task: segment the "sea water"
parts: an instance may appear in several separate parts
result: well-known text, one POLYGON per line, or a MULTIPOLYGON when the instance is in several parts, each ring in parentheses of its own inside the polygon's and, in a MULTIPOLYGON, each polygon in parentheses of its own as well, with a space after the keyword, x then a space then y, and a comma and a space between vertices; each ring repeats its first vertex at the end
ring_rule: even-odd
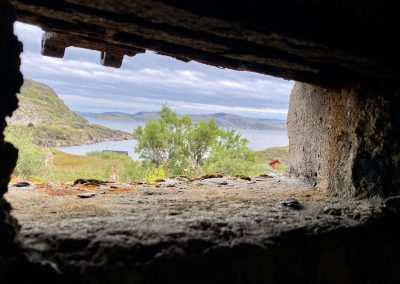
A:
MULTIPOLYGON (((281 146, 287 146, 288 144, 287 130, 265 130, 243 129, 236 129, 242 136, 249 140, 249 148, 256 150, 263 150, 267 148, 281 146)), ((134 151, 137 141, 132 139, 133 140, 113 141, 106 141, 98 143, 67 147, 62 147, 56 148, 62 151, 73 154, 84 155, 89 152, 106 150, 123 151, 127 151, 129 155, 134 159, 138 159, 139 157, 134 151)), ((109 120, 92 117, 85 117, 89 122, 101 125, 116 130, 121 130, 129 133, 133 133, 133 130, 138 126, 144 124, 133 121, 109 120)))

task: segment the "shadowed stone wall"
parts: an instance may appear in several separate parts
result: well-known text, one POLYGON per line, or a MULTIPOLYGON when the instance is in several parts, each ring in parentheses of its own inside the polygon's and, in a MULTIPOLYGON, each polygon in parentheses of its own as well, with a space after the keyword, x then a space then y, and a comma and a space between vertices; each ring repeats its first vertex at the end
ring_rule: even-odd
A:
MULTIPOLYGON (((225 7, 220 11, 209 11, 217 5, 202 6, 194 2, 164 1, 125 1, 127 6, 113 5, 114 1, 44 1, 13 0, 19 10, 21 19, 66 33, 72 39, 79 38, 81 44, 127 49, 148 48, 173 56, 241 70, 249 70, 307 82, 335 86, 350 82, 388 81, 393 85, 398 84, 398 45, 395 37, 397 18, 388 16, 371 5, 350 1, 357 9, 363 5, 372 12, 356 17, 353 9, 343 9, 343 0, 333 10, 322 1, 275 1, 278 7, 290 3, 289 21, 270 7, 271 14, 266 18, 265 10, 257 6, 239 4, 232 15, 225 7), (336 21, 339 14, 342 20, 336 21)), ((195 239, 193 251, 183 251, 173 243, 170 250, 166 249, 166 241, 128 251, 125 245, 126 239, 122 238, 123 247, 111 247, 113 255, 87 249, 92 261, 97 259, 102 264, 98 267, 92 266, 89 260, 87 270, 82 270, 79 261, 76 270, 70 270, 54 283, 116 283, 189 283, 258 283, 268 281, 278 283, 397 283, 399 278, 399 251, 398 212, 385 207, 385 214, 355 228, 332 229, 325 234, 317 231, 297 230, 279 236, 261 246, 253 244, 217 247, 204 253, 198 252, 205 244, 195 239), (146 261, 154 254, 158 256, 152 262, 146 261)), ((398 90, 362 87, 334 90, 297 83, 292 93, 288 123, 289 129, 291 173, 327 189, 330 193, 344 197, 388 196, 400 193, 399 180, 400 94, 398 90)), ((0 0, 0 276, 2 283, 21 283, 17 278, 30 277, 30 283, 49 282, 49 278, 58 276, 50 265, 22 257, 16 239, 18 224, 10 215, 10 206, 3 197, 18 155, 17 149, 4 141, 5 116, 10 116, 17 106, 16 94, 22 83, 22 76, 19 70, 21 45, 13 34, 14 15, 9 5, 0 0)), ((80 250, 70 243, 63 248, 72 249, 78 259, 80 250)), ((385 2, 377 7, 396 14, 398 10, 386 8, 385 2)))
MULTIPOLYGON (((132 55, 147 49, 178 58, 184 61, 192 60, 220 67, 257 72, 308 83, 327 86, 341 86, 349 83, 371 81, 398 84, 400 57, 400 43, 394 35, 398 34, 398 10, 395 1, 353 0, 319 1, 311 0, 239 1, 219 1, 217 6, 215 1, 147 0, 116 1, 112 0, 71 0, 65 1, 43 0, 10 0, 17 10, 18 21, 38 25, 47 31, 56 33, 60 43, 64 42, 64 46, 76 46, 114 53, 132 55)), ((61 56, 62 52, 55 55, 61 56)))
POLYGON ((318 186, 325 188, 332 194, 344 197, 356 197, 389 196, 400 193, 400 147, 399 143, 400 131, 400 92, 389 88, 369 87, 357 87, 338 90, 332 90, 301 83, 296 83, 292 91, 289 108, 288 122, 290 173, 318 186))
POLYGON ((18 226, 16 220, 10 216, 10 204, 2 197, 7 190, 7 186, 16 163, 18 152, 11 144, 4 142, 4 130, 6 126, 5 116, 10 116, 17 107, 17 99, 16 95, 22 83, 22 75, 19 70, 20 62, 19 56, 22 50, 22 46, 13 33, 13 25, 15 18, 13 11, 9 5, 3 1, 0 1, 0 272, 2 271, 2 267, 9 257, 14 255, 17 249, 15 241, 18 226))

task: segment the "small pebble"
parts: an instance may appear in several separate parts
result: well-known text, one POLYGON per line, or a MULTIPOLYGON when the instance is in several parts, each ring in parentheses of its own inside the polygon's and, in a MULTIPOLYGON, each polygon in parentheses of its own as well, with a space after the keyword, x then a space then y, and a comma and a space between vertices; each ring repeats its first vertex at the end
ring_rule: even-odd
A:
POLYGON ((26 182, 19 182, 13 185, 16 187, 29 187, 30 185, 30 183, 26 182))
POLYGON ((400 209, 400 196, 392 196, 394 197, 389 197, 389 198, 385 200, 385 206, 392 209, 400 209))
POLYGON ((284 207, 287 207, 298 210, 303 208, 302 204, 296 199, 294 198, 289 198, 280 202, 280 205, 284 207))
POLYGON ((90 198, 95 196, 95 193, 83 193, 76 195, 81 198, 90 198))
POLYGON ((256 218, 253 220, 257 223, 261 223, 262 219, 260 218, 256 218))
POLYGON ((322 209, 322 213, 325 214, 327 214, 335 216, 338 216, 342 214, 341 209, 337 208, 325 207, 322 209))
POLYGON ((361 218, 361 214, 358 212, 354 212, 352 217, 354 218, 352 219, 359 220, 361 218))

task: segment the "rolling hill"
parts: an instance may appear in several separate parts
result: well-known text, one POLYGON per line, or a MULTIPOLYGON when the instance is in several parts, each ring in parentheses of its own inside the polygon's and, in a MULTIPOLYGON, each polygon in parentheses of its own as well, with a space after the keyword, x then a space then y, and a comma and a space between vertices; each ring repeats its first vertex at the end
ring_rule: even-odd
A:
POLYGON ((131 138, 131 134, 116 130, 109 129, 103 126, 89 123, 86 119, 70 110, 51 88, 34 80, 25 79, 24 83, 18 96, 19 100, 19 108, 7 122, 9 125, 6 131, 14 131, 21 130, 32 135, 33 143, 37 145, 49 147, 69 146, 95 143, 110 140, 125 140, 131 138))
MULTIPOLYGON (((286 121, 282 120, 265 119, 244 117, 242 116, 224 113, 213 113, 215 114, 189 115, 195 123, 196 122, 201 119, 207 119, 211 118, 215 119, 217 124, 221 127, 241 129, 273 130, 286 130, 286 121)), ((126 113, 122 112, 107 112, 105 113, 82 113, 82 115, 88 116, 92 116, 98 118, 109 120, 118 120, 129 121, 144 122, 150 119, 157 119, 157 112, 140 112, 133 114, 126 113)))

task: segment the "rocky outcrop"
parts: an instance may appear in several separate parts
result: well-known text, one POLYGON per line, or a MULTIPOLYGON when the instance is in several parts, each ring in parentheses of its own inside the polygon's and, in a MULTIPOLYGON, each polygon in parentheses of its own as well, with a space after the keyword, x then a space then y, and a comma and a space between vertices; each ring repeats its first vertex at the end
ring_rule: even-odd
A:
POLYGON ((7 119, 8 125, 7 131, 13 136, 22 134, 32 136, 32 143, 40 146, 51 147, 70 146, 95 143, 112 140, 113 141, 125 140, 130 139, 132 135, 123 131, 110 129, 103 126, 89 123, 86 119, 78 115, 70 109, 57 95, 54 90, 43 84, 26 78, 18 96, 19 102, 19 107, 13 114, 13 116, 7 119))
POLYGON ((296 83, 292 91, 290 102, 288 119, 289 153, 290 172, 295 175, 321 187, 327 188, 330 193, 341 196, 350 197, 390 196, 400 193, 400 145, 398 141, 400 134, 400 91, 389 89, 379 89, 364 87, 358 87, 336 90, 323 88, 300 83, 296 83))

